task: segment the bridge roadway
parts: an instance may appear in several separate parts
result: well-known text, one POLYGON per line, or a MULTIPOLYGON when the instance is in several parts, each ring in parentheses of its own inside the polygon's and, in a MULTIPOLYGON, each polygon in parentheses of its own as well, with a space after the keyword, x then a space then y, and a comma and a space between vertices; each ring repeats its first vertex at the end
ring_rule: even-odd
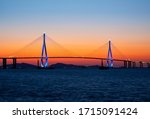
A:
MULTIPOLYGON (((107 60, 107 58, 103 58, 93 57, 87 57, 75 56, 77 57, 69 56, 59 56, 61 57, 57 56, 56 57, 54 56, 52 57, 47 57, 50 58, 61 58, 61 59, 65 58, 69 59, 73 58, 74 59, 89 59, 102 60, 107 60)), ((13 58, 18 59, 39 59, 43 57, 37 56, 34 57, 0 57, 0 59, 5 59, 3 58, 10 59, 15 59, 13 58)), ((119 59, 113 59, 113 61, 125 61, 127 60, 119 59)), ((44 56, 43 58, 45 58, 44 56)))
MULTIPOLYGON (((144 64, 147 64, 147 67, 150 67, 150 63, 148 62, 137 61, 133 61, 125 59, 113 59, 113 61, 123 62, 124 63, 124 67, 127 68, 136 67, 136 64, 139 63, 141 68, 144 67, 144 64)), ((66 59, 70 59, 68 58, 73 59, 86 59, 97 60, 101 60, 101 67, 102 67, 104 66, 103 61, 110 60, 106 58, 92 57, 86 57, 82 56, 84 57, 78 56, 58 56, 60 57, 56 56, 52 56, 54 57, 47 57, 50 59, 54 58, 59 59, 57 58, 64 59, 62 58, 66 59)), ((7 68, 7 59, 12 59, 13 61, 13 68, 16 68, 17 61, 15 60, 20 59, 39 59, 43 57, 37 56, 33 57, 29 56, 31 57, 0 57, 1 60, 2 58, 3 62, 3 69, 7 68)), ((44 56, 43 58, 45 58, 44 56)))

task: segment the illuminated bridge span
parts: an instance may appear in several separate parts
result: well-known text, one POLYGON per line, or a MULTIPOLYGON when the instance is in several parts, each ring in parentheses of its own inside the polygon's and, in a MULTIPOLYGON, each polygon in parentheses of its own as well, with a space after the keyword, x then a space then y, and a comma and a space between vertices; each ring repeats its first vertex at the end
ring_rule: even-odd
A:
POLYGON ((149 62, 135 61, 128 60, 124 59, 117 59, 113 58, 112 48, 112 44, 110 40, 108 43, 109 43, 108 48, 108 53, 106 58, 92 57, 87 57, 71 56, 63 56, 57 57, 59 56, 55 57, 54 56, 52 57, 48 56, 46 45, 46 41, 45 32, 43 35, 43 40, 42 51, 41 56, 35 57, 0 57, 1 60, 2 58, 3 64, 2 62, 3 66, 3 69, 6 69, 7 67, 7 59, 12 59, 13 61, 13 68, 16 68, 17 60, 18 59, 40 59, 40 62, 38 62, 38 67, 44 68, 48 68, 48 59, 56 59, 54 58, 60 59, 58 58, 63 59, 61 58, 66 59, 84 59, 99 60, 100 62, 100 66, 101 68, 105 67, 104 64, 104 60, 106 63, 106 67, 108 68, 112 68, 114 64, 113 63, 117 61, 119 62, 123 62, 124 66, 122 67, 127 68, 133 68, 131 67, 135 68, 137 63, 139 64, 139 67, 143 68, 145 63, 149 69, 150 68, 150 64, 149 62))

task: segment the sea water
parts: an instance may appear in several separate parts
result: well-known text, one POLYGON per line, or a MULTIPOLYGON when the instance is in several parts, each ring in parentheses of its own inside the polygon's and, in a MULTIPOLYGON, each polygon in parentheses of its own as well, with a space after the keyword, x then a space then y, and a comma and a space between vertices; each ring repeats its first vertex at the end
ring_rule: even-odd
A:
POLYGON ((56 101, 65 102, 101 102, 108 101, 112 102, 121 101, 139 101, 141 102, 146 101, 150 101, 150 69, 146 68, 124 69, 111 69, 107 70, 91 69, 84 68, 82 69, 46 69, 48 70, 42 69, 0 69, 0 101, 9 101, 13 102, 18 101, 35 101, 58 102, 56 101))

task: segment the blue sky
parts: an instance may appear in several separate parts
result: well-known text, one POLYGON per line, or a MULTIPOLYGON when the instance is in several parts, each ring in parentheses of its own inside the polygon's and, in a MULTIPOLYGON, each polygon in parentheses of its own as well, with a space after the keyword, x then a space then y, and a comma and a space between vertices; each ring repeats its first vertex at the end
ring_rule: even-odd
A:
MULTIPOLYGON (((37 36, 43 32, 47 33, 55 39, 62 43, 67 44, 77 44, 83 46, 84 42, 89 48, 92 43, 97 47, 96 45, 101 43, 105 43, 107 38, 111 37, 115 43, 116 42, 119 45, 124 43, 125 47, 129 44, 134 44, 136 43, 139 48, 139 45, 143 44, 142 48, 143 47, 149 47, 148 44, 150 44, 150 0, 0 0, 0 42, 6 44, 16 42, 22 39, 22 45, 19 46, 23 46, 23 43, 27 43, 37 36)), ((127 46, 130 48, 133 46, 127 46)), ((132 47, 136 50, 136 47, 132 47)))
POLYGON ((106 22, 117 21, 115 22, 122 21, 130 21, 148 22, 150 19, 150 14, 149 16, 150 10, 150 1, 148 0, 0 0, 0 16, 3 23, 11 22, 21 22, 32 21, 34 22, 43 20, 44 21, 49 20, 53 22, 58 21, 66 22, 71 21, 73 22, 83 20, 91 20, 95 21, 100 20, 106 20, 106 22))

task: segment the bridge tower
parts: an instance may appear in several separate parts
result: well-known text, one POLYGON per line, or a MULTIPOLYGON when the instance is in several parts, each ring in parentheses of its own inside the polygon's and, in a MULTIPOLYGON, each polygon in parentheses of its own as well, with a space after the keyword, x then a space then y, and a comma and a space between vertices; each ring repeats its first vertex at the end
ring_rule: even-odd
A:
POLYGON ((42 51, 40 62, 41 69, 42 68, 47 68, 48 66, 48 58, 46 46, 46 34, 44 32, 43 36, 43 40, 42 51))
POLYGON ((112 68, 113 66, 113 62, 112 51, 112 47, 111 49, 112 44, 111 41, 109 41, 108 52, 106 63, 107 67, 112 68))

